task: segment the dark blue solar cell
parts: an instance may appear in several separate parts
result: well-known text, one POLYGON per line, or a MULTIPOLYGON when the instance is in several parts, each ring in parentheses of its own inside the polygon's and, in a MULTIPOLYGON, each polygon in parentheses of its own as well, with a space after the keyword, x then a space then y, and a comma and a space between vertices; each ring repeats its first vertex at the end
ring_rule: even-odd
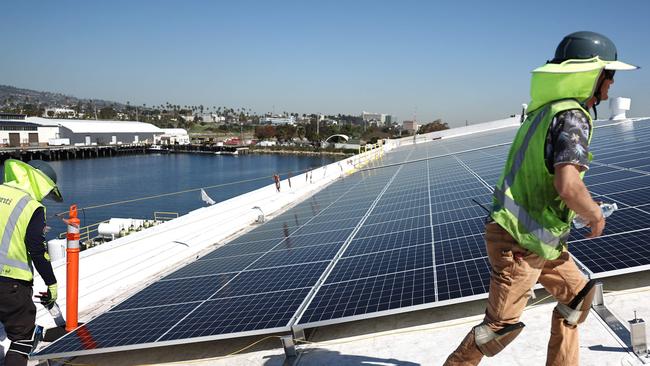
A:
POLYGON ((335 220, 331 220, 326 222, 314 220, 309 223, 308 225, 304 225, 301 229, 302 232, 311 232, 311 233, 327 231, 332 230, 333 227, 340 229, 349 228, 354 228, 358 224, 362 217, 356 218, 351 218, 335 220))
POLYGON ((343 243, 335 243, 333 244, 327 244, 287 249, 275 250, 267 253, 251 266, 250 269, 255 269, 281 266, 320 261, 332 259, 341 247, 343 243))
POLYGON ((334 269, 325 282, 330 283, 386 274, 420 268, 428 267, 433 265, 432 250, 430 243, 406 248, 340 259, 334 269))
POLYGON ((471 219, 443 224, 433 226, 434 238, 435 242, 466 236, 480 234, 484 232, 485 224, 485 216, 471 219))
POLYGON ((588 186, 620 180, 625 179, 641 177, 642 175, 639 173, 633 172, 626 170, 620 170, 612 172, 599 174, 590 174, 589 172, 585 175, 584 182, 588 186))
POLYGON ((233 278, 236 274, 226 274, 160 281, 156 282, 129 298, 112 309, 113 310, 121 310, 156 306, 197 301, 208 299, 233 278))
POLYGON ((300 265, 285 266, 267 269, 244 271, 239 274, 216 294, 212 299, 229 297, 291 289, 313 286, 320 277, 327 266, 330 262, 318 262, 300 265))
MULTIPOLYGON (((646 228, 650 228, 650 214, 634 208, 626 208, 615 211, 611 216, 606 219, 606 225, 602 235, 608 235, 646 228)), ((590 234, 590 228, 586 227, 579 229, 573 229, 571 232, 570 240, 580 240, 585 239, 585 235, 590 234)))
POLYGON ((650 176, 642 176, 642 177, 630 179, 619 180, 606 183, 588 185, 589 190, 597 194, 603 194, 608 195, 636 189, 650 187, 650 176))
POLYGON ((599 174, 620 171, 620 169, 611 167, 610 166, 598 165, 595 161, 590 164, 590 165, 589 169, 586 174, 585 176, 599 174))
POLYGON ((480 196, 476 197, 470 197, 449 201, 437 203, 433 203, 431 207, 433 213, 449 211, 457 210, 462 208, 473 207, 478 206, 472 199, 477 201, 485 206, 491 205, 492 201, 492 195, 490 194, 480 196))
POLYGON ((363 237, 381 235, 389 233, 407 230, 411 230, 427 226, 430 226, 430 217, 429 214, 415 217, 408 217, 401 219, 382 222, 374 223, 376 222, 369 223, 367 220, 359 230, 356 237, 363 237))
POLYGON ((310 220, 308 224, 325 223, 329 222, 333 220, 348 219, 359 218, 363 217, 366 213, 368 209, 366 208, 361 208, 341 210, 340 208, 333 208, 325 211, 320 215, 316 216, 311 222, 310 220))
POLYGON ((617 165, 618 162, 626 161, 643 158, 647 158, 647 152, 633 152, 631 153, 620 153, 610 157, 601 158, 595 155, 599 163, 612 164, 617 165))
POLYGON ((466 207, 465 203, 473 203, 472 199, 475 199, 479 201, 484 200, 491 197, 491 191, 483 186, 480 189, 464 190, 451 189, 447 191, 437 192, 432 190, 431 196, 431 200, 434 205, 446 202, 453 201, 460 201, 465 204, 457 207, 466 207))
POLYGON ((423 227, 415 230, 392 233, 384 235, 362 238, 356 238, 351 241, 347 249, 344 253, 345 256, 350 256, 406 247, 430 243, 432 242, 431 227, 423 227))
POLYGON ((486 257, 436 266, 438 290, 438 301, 441 301, 483 294, 488 293, 491 267, 486 257))
POLYGON ((255 242, 268 240, 275 239, 280 239, 296 230, 299 228, 295 226, 291 227, 287 225, 274 228, 271 230, 266 230, 262 231, 254 230, 243 235, 233 240, 228 243, 229 245, 233 245, 251 242, 255 242))
POLYGON ((242 270, 259 258, 263 254, 258 253, 232 257, 218 258, 203 260, 199 260, 189 264, 165 277, 165 279, 172 279, 197 276, 226 273, 231 272, 237 272, 242 270))
POLYGON ((636 168, 650 165, 650 157, 643 157, 645 158, 631 160, 616 162, 615 165, 626 168, 636 168))
POLYGON ((233 256, 256 253, 263 253, 272 249, 283 239, 277 239, 266 240, 257 242, 253 242, 237 244, 228 244, 218 248, 201 258, 201 260, 205 260, 233 256))
POLYGON ((100 349, 104 348, 107 352, 114 347, 150 343, 154 342, 190 312, 195 308, 186 304, 179 305, 159 306, 126 311, 108 312, 68 334, 36 355, 46 354, 53 358, 69 352, 100 349))
POLYGON ((570 252, 591 271, 596 274, 609 271, 622 270, 626 270, 630 271, 637 267, 650 265, 650 230, 600 237, 593 239, 574 242, 570 243, 570 252))
POLYGON ((353 229, 351 228, 340 230, 335 230, 323 232, 306 234, 304 235, 291 235, 279 244, 276 249, 289 249, 299 247, 317 245, 332 243, 341 243, 345 241, 351 233, 353 229))
POLYGON ((432 221, 434 225, 436 225, 463 220, 475 218, 484 218, 488 215, 485 209, 477 205, 468 207, 452 211, 438 212, 434 212, 432 215, 432 221))
POLYGON ((649 188, 637 189, 620 193, 607 194, 607 196, 615 200, 626 204, 631 206, 635 206, 642 205, 650 203, 650 186, 649 188))
POLYGON ((336 283, 321 287, 318 294, 310 304, 300 321, 302 324, 371 313, 388 310, 401 308, 435 301, 433 274, 433 268, 427 268, 356 280, 336 283))
POLYGON ((374 210, 367 218, 366 223, 371 224, 411 217, 429 215, 429 205, 418 202, 415 204, 405 204, 386 206, 382 206, 381 210, 374 210))
POLYGON ((280 331, 288 330, 287 326, 310 289, 307 288, 237 297, 224 299, 211 300, 202 304, 187 318, 171 329, 160 341, 163 341, 211 336, 265 329, 280 331))
POLYGON ((483 257, 487 255, 485 247, 484 235, 481 232, 481 234, 442 241, 435 241, 434 244, 436 265, 468 260, 483 257))

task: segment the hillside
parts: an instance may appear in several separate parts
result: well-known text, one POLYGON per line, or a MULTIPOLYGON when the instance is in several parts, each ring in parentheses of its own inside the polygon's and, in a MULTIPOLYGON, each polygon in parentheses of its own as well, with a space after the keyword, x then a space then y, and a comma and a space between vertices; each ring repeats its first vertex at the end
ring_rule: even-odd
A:
POLYGON ((111 101, 92 99, 83 99, 68 95, 57 93, 18 88, 13 86, 4 85, 0 85, 0 107, 18 103, 52 106, 61 106, 66 105, 71 106, 81 104, 86 104, 91 102, 98 108, 112 105, 121 106, 124 104, 111 101))

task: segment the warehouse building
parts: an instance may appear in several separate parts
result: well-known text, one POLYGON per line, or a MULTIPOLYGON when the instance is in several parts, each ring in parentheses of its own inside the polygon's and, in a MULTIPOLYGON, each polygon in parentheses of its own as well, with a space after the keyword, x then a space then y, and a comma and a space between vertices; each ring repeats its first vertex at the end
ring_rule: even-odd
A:
POLYGON ((28 117, 23 120, 27 123, 34 124, 46 127, 54 127, 58 128, 58 139, 68 139, 70 145, 101 145, 122 144, 145 143, 153 143, 156 136, 164 134, 163 130, 151 124, 147 123, 131 121, 110 121, 88 120, 54 119, 49 119, 37 117, 28 117))
POLYGON ((185 129, 175 128, 169 129, 161 129, 162 134, 155 136, 154 143, 164 145, 186 145, 190 144, 190 137, 185 129))
POLYGON ((162 144, 189 144, 189 137, 187 131, 183 129, 161 129, 152 124, 133 121, 111 121, 89 120, 57 119, 34 117, 29 117, 19 114, 0 113, 0 147, 12 147, 16 148, 57 146, 66 145, 75 145, 79 146, 90 145, 149 144, 157 143, 162 144))
POLYGON ((25 115, 0 113, 0 147, 30 147, 47 146, 49 141, 58 137, 58 127, 48 126, 44 126, 34 123, 25 122, 25 115))

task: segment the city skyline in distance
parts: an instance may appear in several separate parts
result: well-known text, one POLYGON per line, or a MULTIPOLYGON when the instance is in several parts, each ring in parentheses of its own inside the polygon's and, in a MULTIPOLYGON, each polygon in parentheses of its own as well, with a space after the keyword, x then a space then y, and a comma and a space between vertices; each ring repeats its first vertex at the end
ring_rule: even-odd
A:
MULTIPOLYGON (((519 112, 528 99, 530 71, 552 57, 556 46, 563 36, 576 30, 591 30, 605 34, 616 43, 620 59, 648 68, 650 52, 645 45, 649 35, 645 17, 650 11, 650 2, 633 1, 616 16, 608 3, 599 1, 583 4, 550 2, 544 7, 512 1, 496 3, 470 2, 462 6, 421 2, 284 2, 274 3, 247 1, 234 4, 196 1, 125 2, 84 3, 76 0, 50 3, 29 1, 3 4, 5 19, 0 26, 5 51, 0 63, 0 83, 23 88, 63 93, 81 98, 102 99, 137 105, 181 104, 247 107, 259 114, 272 111, 283 112, 361 115, 362 111, 391 114, 401 121, 416 118, 423 122, 439 118, 453 126, 499 119, 519 112)), ((643 67, 640 71, 617 73, 610 95, 633 98, 629 116, 650 116, 650 77, 643 67)))

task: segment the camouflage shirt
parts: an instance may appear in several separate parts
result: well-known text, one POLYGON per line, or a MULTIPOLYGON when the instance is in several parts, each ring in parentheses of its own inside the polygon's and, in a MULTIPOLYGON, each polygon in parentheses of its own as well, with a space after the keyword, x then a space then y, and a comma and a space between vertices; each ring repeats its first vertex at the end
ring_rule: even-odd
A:
POLYGON ((545 157, 546 165, 550 173, 554 175, 554 167, 560 164, 570 163, 580 167, 582 171, 588 169, 588 156, 589 148, 588 139, 591 128, 587 117, 582 110, 573 109, 561 112, 554 117, 547 135, 545 149, 545 157))

